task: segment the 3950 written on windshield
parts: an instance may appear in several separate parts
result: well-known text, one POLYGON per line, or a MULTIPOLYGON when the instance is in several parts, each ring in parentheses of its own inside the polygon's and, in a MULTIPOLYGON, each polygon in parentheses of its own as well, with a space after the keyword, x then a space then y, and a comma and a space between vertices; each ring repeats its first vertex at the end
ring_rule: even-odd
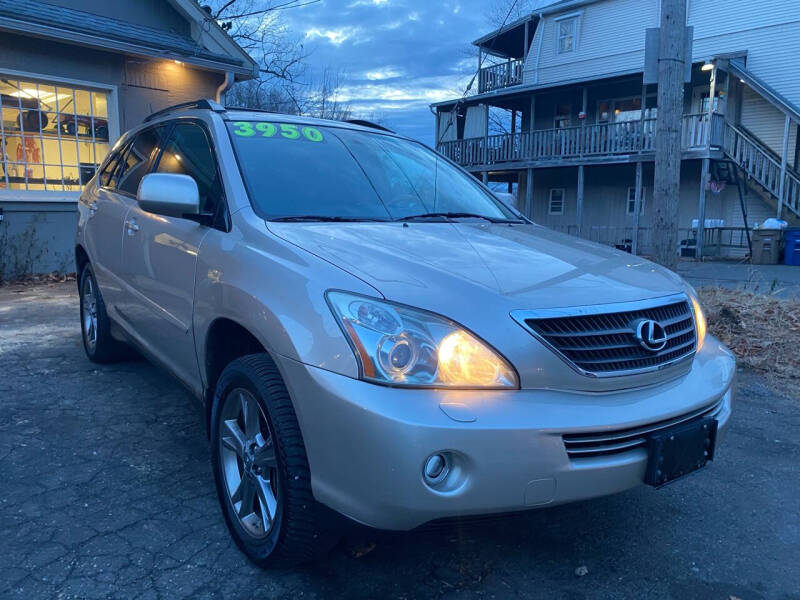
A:
POLYGON ((284 138, 292 140, 305 140, 313 142, 320 142, 324 139, 322 132, 315 128, 306 126, 300 127, 296 125, 287 123, 277 124, 266 122, 237 121, 233 123, 234 126, 232 130, 235 135, 242 137, 249 137, 258 136, 266 138, 271 138, 277 135, 284 138))

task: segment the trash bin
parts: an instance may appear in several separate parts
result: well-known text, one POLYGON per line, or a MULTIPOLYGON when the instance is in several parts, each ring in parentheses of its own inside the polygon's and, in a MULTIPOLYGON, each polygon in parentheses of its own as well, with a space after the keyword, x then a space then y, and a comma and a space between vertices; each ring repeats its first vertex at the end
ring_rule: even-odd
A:
POLYGON ((752 231, 752 263, 765 265, 778 264, 780 255, 783 237, 783 230, 777 229, 757 229, 752 231))
POLYGON ((785 233, 785 249, 784 264, 789 265, 800 266, 800 229, 788 229, 785 233))

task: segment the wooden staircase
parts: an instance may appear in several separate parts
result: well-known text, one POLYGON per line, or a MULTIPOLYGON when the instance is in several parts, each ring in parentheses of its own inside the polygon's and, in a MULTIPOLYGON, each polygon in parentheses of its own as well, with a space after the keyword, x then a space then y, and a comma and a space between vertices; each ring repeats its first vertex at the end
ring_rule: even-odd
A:
POLYGON ((725 123, 724 153, 742 169, 751 188, 777 210, 780 199, 783 193, 783 205, 782 218, 795 222, 800 218, 800 173, 786 166, 782 187, 781 183, 782 167, 780 157, 744 128, 725 123), (753 182, 759 185, 754 187, 753 182))

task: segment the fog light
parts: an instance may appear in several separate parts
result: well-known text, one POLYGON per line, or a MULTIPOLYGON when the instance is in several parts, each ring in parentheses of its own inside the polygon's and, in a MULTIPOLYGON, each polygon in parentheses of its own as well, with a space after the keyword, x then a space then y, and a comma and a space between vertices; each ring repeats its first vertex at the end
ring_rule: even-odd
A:
POLYGON ((432 484, 438 483, 440 481, 447 475, 448 467, 448 463, 445 456, 437 453, 430 456, 426 461, 424 467, 424 475, 427 483, 432 484))

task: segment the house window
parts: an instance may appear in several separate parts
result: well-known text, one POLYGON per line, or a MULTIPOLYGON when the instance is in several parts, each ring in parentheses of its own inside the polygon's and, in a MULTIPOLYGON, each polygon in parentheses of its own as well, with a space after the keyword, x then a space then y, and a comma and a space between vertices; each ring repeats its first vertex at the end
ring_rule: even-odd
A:
POLYGON ((569 127, 571 124, 571 104, 560 103, 556 105, 554 121, 554 129, 563 129, 569 127))
POLYGON ((49 84, 0 75, 0 108, 2 115, 0 122, 0 189, 29 190, 77 191, 88 182, 109 151, 108 93, 62 84, 49 84))
MULTIPOLYGON (((634 215, 635 211, 636 187, 628 187, 627 192, 627 211, 626 211, 628 215, 634 215)), ((646 193, 646 188, 643 187, 641 197, 639 214, 642 215, 644 214, 645 197, 646 193)))
POLYGON ((564 205, 565 189, 550 189, 549 196, 549 201, 548 214, 553 215, 564 215, 564 205))
POLYGON ((559 54, 568 53, 574 51, 577 41, 578 17, 571 18, 558 21, 557 26, 558 26, 557 51, 559 54))

